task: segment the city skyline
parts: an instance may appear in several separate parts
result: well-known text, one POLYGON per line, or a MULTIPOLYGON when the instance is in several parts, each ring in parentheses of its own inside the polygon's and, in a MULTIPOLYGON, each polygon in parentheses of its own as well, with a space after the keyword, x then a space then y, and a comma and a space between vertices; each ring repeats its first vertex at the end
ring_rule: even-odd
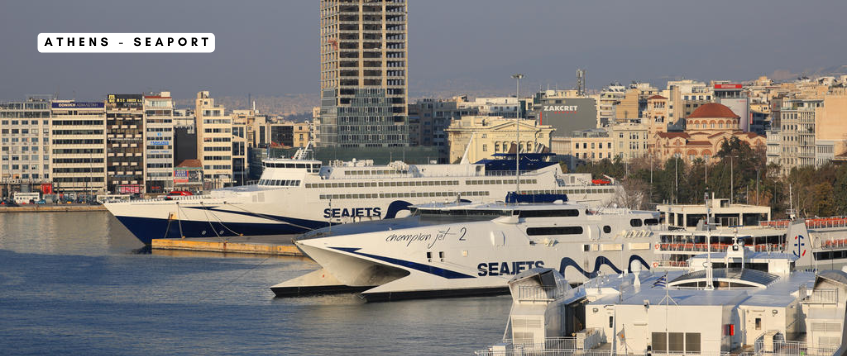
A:
MULTIPOLYGON (((573 86, 576 67, 588 69, 588 88, 597 90, 611 82, 647 81, 661 87, 664 80, 677 78, 751 80, 760 75, 794 76, 801 72, 843 66, 847 50, 836 45, 847 26, 839 16, 847 10, 845 2, 816 3, 812 6, 788 2, 710 2, 708 6, 648 2, 609 4, 542 2, 532 6, 509 1, 485 2, 486 11, 480 11, 481 2, 411 1, 409 15, 409 96, 470 90, 509 90, 511 81, 507 74, 517 70, 527 73, 526 88, 573 86)), ((11 2, 0 16, 0 37, 7 46, 0 75, 4 79, 0 100, 19 100, 30 94, 58 94, 62 99, 101 100, 104 93, 170 90, 176 98, 191 98, 198 90, 210 90, 220 96, 268 95, 273 96, 319 93, 319 3, 257 1, 246 4, 215 2, 170 2, 119 3, 91 0, 71 4, 58 2, 11 2), (215 32, 218 44, 214 54, 40 54, 34 40, 39 32, 134 32, 215 32)))

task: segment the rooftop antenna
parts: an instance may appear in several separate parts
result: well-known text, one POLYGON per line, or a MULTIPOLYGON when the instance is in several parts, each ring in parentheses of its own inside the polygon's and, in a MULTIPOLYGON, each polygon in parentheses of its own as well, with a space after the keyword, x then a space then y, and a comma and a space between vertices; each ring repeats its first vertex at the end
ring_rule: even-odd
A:
POLYGON ((585 96, 586 84, 586 74, 587 74, 586 70, 580 69, 578 68, 576 72, 577 80, 577 95, 580 96, 585 96))

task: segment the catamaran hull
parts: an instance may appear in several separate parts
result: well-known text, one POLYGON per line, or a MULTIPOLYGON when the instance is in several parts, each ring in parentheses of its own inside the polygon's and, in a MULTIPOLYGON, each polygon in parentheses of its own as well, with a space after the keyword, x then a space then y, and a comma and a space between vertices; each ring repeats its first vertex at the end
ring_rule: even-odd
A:
POLYGON ((553 268, 561 272, 569 282, 579 283, 600 275, 614 275, 630 269, 633 264, 640 264, 643 270, 651 270, 654 257, 650 231, 627 232, 623 231, 607 235, 575 237, 545 244, 530 241, 522 232, 524 226, 483 222, 472 222, 452 225, 438 225, 350 235, 307 238, 295 242, 298 248, 324 268, 319 271, 320 276, 326 276, 329 281, 319 280, 305 276, 276 285, 271 288, 277 296, 292 295, 291 290, 301 291, 309 287, 323 294, 319 287, 327 285, 365 288, 360 295, 370 301, 448 297, 496 295, 506 293, 508 280, 523 271, 535 268, 553 268))

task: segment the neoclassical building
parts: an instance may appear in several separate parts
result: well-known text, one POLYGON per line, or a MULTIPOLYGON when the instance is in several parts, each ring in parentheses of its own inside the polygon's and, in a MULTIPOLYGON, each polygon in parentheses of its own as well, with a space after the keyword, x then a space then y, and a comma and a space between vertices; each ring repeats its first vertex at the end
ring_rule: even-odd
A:
MULTIPOLYGON (((454 120, 450 126, 445 131, 448 135, 450 150, 450 163, 459 161, 467 149, 469 162, 474 162, 491 157, 496 153, 508 153, 511 147, 517 143, 517 119, 505 119, 501 117, 477 116, 464 116, 459 120, 454 120)), ((539 152, 551 146, 551 134, 555 129, 548 125, 540 125, 534 120, 522 120, 520 120, 520 152, 539 152)))
POLYGON ((716 162, 715 156, 720 149, 723 142, 736 136, 740 141, 748 143, 751 147, 764 146, 766 142, 766 137, 752 133, 746 133, 739 129, 739 116, 726 106, 718 103, 709 103, 701 106, 686 118, 686 129, 682 132, 658 132, 653 137, 653 155, 662 160, 666 160, 676 156, 681 157, 690 163, 699 157, 708 162, 716 162))

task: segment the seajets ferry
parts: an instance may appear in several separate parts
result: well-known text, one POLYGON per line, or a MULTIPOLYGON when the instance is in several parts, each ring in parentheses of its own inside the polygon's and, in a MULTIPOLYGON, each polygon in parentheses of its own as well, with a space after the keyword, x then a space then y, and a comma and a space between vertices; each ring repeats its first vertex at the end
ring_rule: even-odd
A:
MULTIPOLYGON (((256 185, 219 189, 207 195, 175 197, 171 200, 143 200, 105 204, 106 208, 141 241, 148 244, 155 238, 204 237, 220 237, 245 235, 298 234, 326 226, 351 222, 377 220, 408 216, 408 207, 413 204, 454 201, 458 198, 479 202, 501 201, 516 185, 514 155, 499 154, 493 159, 475 163, 411 165, 395 161, 385 166, 376 166, 370 161, 335 162, 327 167, 317 160, 305 159, 308 149, 299 151, 294 159, 268 159, 263 162, 264 172, 256 185)), ((591 206, 603 206, 613 199, 620 186, 593 183, 589 174, 564 174, 557 163, 544 161, 545 154, 523 154, 520 158, 520 184, 522 192, 566 194, 591 206)))
POLYGON ((567 204, 559 202, 543 204, 467 203, 425 205, 413 208, 413 215, 406 218, 329 227, 307 233, 295 241, 296 246, 320 265, 321 269, 271 287, 278 297, 335 292, 360 292, 367 300, 388 300, 450 296, 499 294, 507 291, 507 281, 515 275, 527 270, 544 267, 555 268, 576 283, 601 274, 619 273, 634 261, 649 269, 653 256, 651 245, 653 230, 658 228, 658 213, 629 211, 624 209, 591 209, 585 204, 567 204))

